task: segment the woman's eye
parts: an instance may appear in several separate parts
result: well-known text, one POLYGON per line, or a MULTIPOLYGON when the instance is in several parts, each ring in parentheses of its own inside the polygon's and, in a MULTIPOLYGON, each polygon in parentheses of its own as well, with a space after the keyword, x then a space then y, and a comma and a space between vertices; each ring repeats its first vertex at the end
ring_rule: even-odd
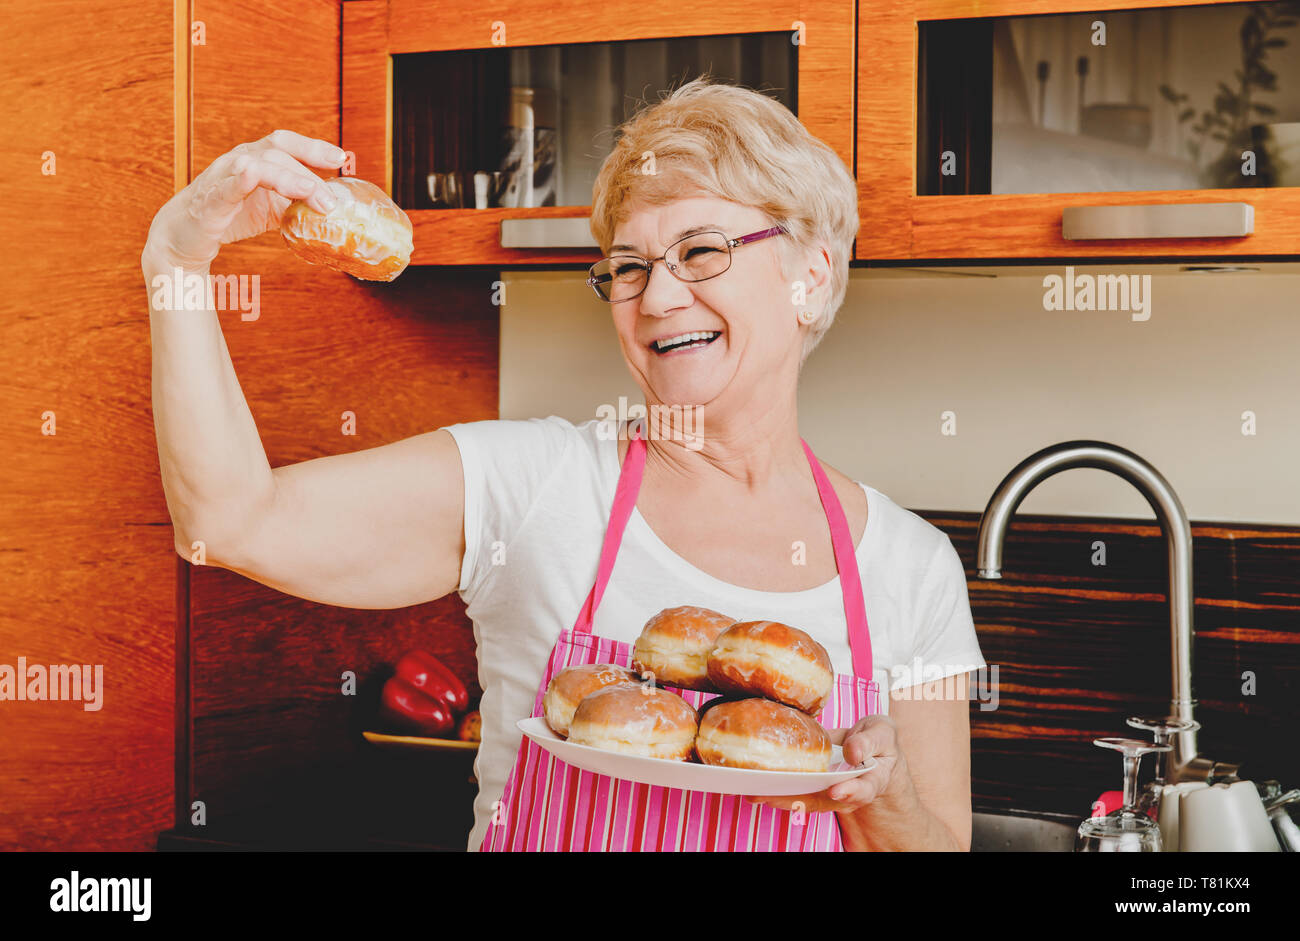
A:
POLYGON ((627 264, 614 267, 614 277, 627 277, 636 273, 642 270, 642 266, 631 264, 627 264))
POLYGON ((704 246, 700 247, 694 247, 688 250, 685 257, 687 260, 698 256, 699 255, 710 253, 715 253, 719 250, 711 247, 704 246))

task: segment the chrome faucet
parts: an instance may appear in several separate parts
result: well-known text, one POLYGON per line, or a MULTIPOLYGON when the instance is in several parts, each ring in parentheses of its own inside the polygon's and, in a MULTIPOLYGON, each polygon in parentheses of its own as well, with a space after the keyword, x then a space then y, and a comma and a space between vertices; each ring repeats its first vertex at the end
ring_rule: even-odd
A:
MULTIPOLYGON (((1009 521, 1027 494, 1043 480, 1065 469, 1085 467, 1109 471, 1132 483, 1151 505, 1166 537, 1168 552, 1172 691, 1169 716, 1193 721, 1192 658, 1193 635, 1192 540, 1190 524, 1178 497, 1166 479, 1148 461, 1125 449, 1104 442, 1081 440, 1052 445, 1028 457, 1008 474, 992 495, 980 521, 978 533, 978 578, 1001 579, 1002 548, 1009 521)), ((1164 779, 1171 783, 1189 780, 1212 782, 1235 776, 1240 765, 1214 761, 1198 755, 1196 728, 1171 735, 1172 750, 1164 754, 1164 779)))

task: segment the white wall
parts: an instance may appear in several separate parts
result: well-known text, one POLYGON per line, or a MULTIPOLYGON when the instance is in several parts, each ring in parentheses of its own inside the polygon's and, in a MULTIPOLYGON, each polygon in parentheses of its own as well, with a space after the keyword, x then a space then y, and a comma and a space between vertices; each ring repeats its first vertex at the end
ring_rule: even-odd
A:
MULTIPOLYGON (((1057 441, 1090 437, 1121 445, 1147 458, 1171 481, 1193 521, 1300 523, 1300 265, 1267 265, 1261 273, 1189 274, 1172 267, 1075 267, 1076 273, 1151 273, 1152 310, 1148 322, 1134 322, 1128 312, 1044 311, 1042 277, 1064 267, 947 269, 957 273, 855 269, 835 325, 805 366, 800 391, 800 432, 821 458, 910 508, 980 512, 997 484, 1024 456, 1057 441), (956 436, 941 434, 941 412, 956 412, 956 436), (1257 435, 1242 435, 1242 412, 1257 415, 1257 435)), ((501 418, 560 415, 578 423, 594 417, 598 404, 643 401, 628 373, 605 306, 590 294, 579 272, 509 272, 501 324, 501 418)), ((1044 482, 1022 505, 1021 512, 1153 518, 1148 506, 1127 484, 1099 470, 1071 470, 1044 482)))

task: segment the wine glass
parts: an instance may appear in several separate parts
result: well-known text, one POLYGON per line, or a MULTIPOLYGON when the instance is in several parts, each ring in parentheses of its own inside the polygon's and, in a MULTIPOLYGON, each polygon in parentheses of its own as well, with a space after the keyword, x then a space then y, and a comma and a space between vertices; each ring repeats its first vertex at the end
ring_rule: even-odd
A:
MULTIPOLYGON (((1201 728, 1200 723, 1195 720, 1186 720, 1171 716, 1161 718, 1149 718, 1131 717, 1127 719, 1127 724, 1132 727, 1148 730, 1153 733, 1155 745, 1168 744, 1171 736, 1184 731, 1192 731, 1201 728)), ((1154 778, 1140 792, 1137 804, 1137 811, 1146 813, 1154 819, 1159 819, 1159 810, 1164 786, 1169 783, 1164 776, 1165 760, 1157 759, 1154 778)))
POLYGON ((1173 748, 1168 744, 1152 744, 1134 739, 1108 737, 1094 740, 1095 745, 1120 751, 1123 757, 1124 773, 1124 806, 1104 816, 1085 819, 1078 828, 1075 846, 1075 852, 1158 852, 1162 850, 1161 834, 1158 823, 1146 814, 1137 810, 1138 791, 1137 775, 1140 758, 1147 753, 1169 751, 1173 748))

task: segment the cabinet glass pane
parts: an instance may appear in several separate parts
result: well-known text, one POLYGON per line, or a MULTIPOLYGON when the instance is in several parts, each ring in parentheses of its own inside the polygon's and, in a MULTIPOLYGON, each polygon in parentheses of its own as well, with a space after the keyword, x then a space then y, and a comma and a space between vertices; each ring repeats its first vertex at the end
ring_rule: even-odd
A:
POLYGON ((1300 186, 1300 1, 1272 2, 921 22, 917 182, 919 195, 962 193, 1046 193, 1300 186))
POLYGON ((476 208, 475 173, 483 173, 487 207, 588 206, 600 164, 613 148, 615 128, 634 113, 641 100, 657 101, 661 93, 707 72, 714 81, 745 85, 767 93, 797 114, 797 49, 786 32, 402 54, 393 57, 394 109, 394 198, 407 209, 476 208))

